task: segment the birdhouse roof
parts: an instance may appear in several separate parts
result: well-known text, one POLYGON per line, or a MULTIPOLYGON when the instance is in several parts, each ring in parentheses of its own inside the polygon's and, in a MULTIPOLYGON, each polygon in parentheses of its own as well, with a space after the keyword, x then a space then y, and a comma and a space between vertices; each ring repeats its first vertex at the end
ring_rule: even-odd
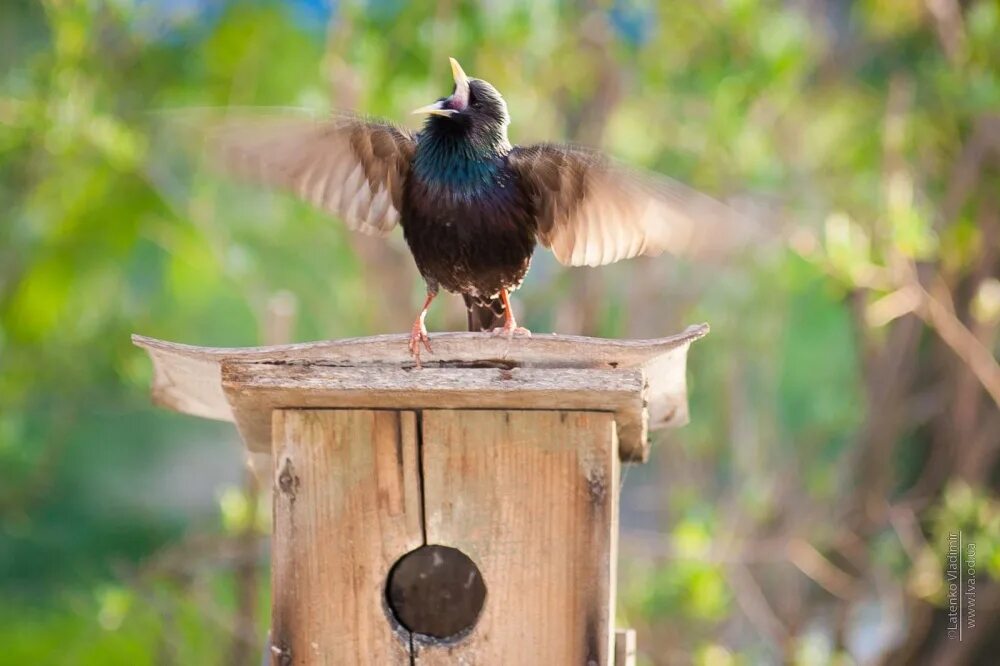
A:
POLYGON ((430 336, 434 354, 426 356, 422 368, 416 368, 407 351, 407 335, 386 335, 265 347, 215 348, 186 345, 135 335, 132 342, 149 352, 154 368, 152 391, 155 403, 182 413, 236 423, 250 451, 271 451, 271 410, 278 408, 474 409, 585 410, 615 412, 621 459, 641 462, 648 454, 648 430, 683 425, 687 422, 686 359, 688 346, 708 333, 708 326, 700 323, 672 336, 645 340, 620 340, 550 334, 509 339, 482 333, 443 333, 430 336))

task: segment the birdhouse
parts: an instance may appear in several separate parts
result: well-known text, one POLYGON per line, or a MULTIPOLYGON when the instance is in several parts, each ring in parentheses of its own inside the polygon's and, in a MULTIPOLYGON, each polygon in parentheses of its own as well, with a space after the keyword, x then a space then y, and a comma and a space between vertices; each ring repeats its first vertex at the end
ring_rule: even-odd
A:
POLYGON ((148 352, 154 364, 153 396, 156 403, 186 414, 234 422, 250 452, 269 456, 273 490, 271 663, 276 665, 361 664, 626 664, 634 660, 634 635, 614 628, 620 462, 643 462, 648 454, 648 430, 685 424, 687 417, 685 371, 687 347, 709 331, 705 324, 662 339, 623 341, 546 334, 512 339, 470 332, 433 335, 434 354, 416 369, 401 335, 246 349, 199 348, 136 336, 133 341, 148 352))

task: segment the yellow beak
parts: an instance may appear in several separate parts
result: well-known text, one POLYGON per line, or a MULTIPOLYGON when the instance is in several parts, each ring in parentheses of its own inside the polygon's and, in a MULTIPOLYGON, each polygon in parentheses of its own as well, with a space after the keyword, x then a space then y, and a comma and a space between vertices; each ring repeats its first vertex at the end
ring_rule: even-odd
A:
POLYGON ((467 85, 468 78, 461 66, 455 58, 449 57, 451 67, 455 84, 460 87, 467 85))
MULTIPOLYGON (((458 61, 453 58, 449 58, 456 89, 456 94, 464 95, 467 99, 469 85, 468 78, 458 61)), ((446 107, 446 101, 440 101, 421 107, 412 111, 412 114, 429 114, 447 117, 459 112, 457 110, 446 107)))
POLYGON ((416 109, 411 112, 413 114, 427 114, 443 116, 446 117, 458 112, 456 110, 444 108, 444 101, 439 101, 432 104, 421 107, 416 109))

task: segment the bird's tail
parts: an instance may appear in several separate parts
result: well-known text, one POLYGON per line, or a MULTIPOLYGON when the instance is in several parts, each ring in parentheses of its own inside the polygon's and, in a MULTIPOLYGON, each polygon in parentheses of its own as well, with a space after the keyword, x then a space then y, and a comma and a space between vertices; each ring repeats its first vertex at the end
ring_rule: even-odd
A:
POLYGON ((468 325, 469 331, 477 332, 482 331, 490 331, 503 326, 505 317, 503 304, 500 298, 496 298, 488 300, 474 298, 463 294, 468 313, 468 325))

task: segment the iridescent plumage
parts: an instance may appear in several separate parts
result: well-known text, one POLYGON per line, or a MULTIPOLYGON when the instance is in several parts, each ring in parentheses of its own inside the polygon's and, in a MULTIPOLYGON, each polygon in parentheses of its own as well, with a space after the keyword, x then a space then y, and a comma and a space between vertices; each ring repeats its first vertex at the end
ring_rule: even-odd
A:
POLYGON ((283 187, 343 219, 354 230, 384 236, 399 222, 429 294, 412 330, 410 348, 419 363, 420 344, 431 350, 423 318, 439 287, 463 295, 469 310, 469 330, 500 329, 509 335, 519 332, 507 298, 524 280, 537 241, 552 250, 560 263, 597 266, 640 255, 655 255, 667 250, 680 253, 701 253, 721 247, 720 234, 733 227, 730 208, 666 178, 629 171, 593 150, 548 143, 516 148, 507 140, 509 118, 505 101, 492 84, 468 77, 453 58, 453 94, 415 112, 429 114, 423 129, 415 134, 384 122, 340 114, 322 121, 266 118, 232 120, 222 123, 214 134, 215 148, 232 172, 264 183, 283 187))

